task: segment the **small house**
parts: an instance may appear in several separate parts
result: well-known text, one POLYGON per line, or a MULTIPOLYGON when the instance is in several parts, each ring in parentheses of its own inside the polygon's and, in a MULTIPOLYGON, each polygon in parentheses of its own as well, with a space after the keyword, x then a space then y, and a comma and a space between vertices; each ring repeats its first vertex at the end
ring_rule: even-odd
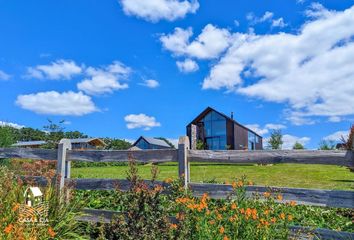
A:
POLYGON ((186 126, 187 135, 190 139, 191 149, 195 149, 199 148, 211 150, 262 150, 262 137, 257 133, 235 121, 232 112, 230 117, 210 107, 208 107, 203 111, 191 122, 186 126))
POLYGON ((24 191, 25 204, 30 207, 35 206, 41 203, 42 203, 43 199, 43 195, 39 187, 29 187, 24 191))
POLYGON ((72 150, 92 150, 102 148, 106 146, 105 142, 102 140, 98 138, 80 138, 76 139, 70 139, 72 146, 72 150))
POLYGON ((133 147, 136 147, 143 150, 148 149, 168 149, 173 148, 165 141, 160 139, 147 137, 142 136, 138 138, 138 139, 133 145, 133 147))

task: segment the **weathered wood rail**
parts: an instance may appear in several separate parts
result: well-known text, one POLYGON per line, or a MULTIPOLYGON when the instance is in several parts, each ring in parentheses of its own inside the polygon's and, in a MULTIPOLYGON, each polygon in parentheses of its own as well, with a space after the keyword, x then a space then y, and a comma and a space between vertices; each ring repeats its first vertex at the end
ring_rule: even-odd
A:
MULTIPOLYGON (((70 162, 75 161, 98 162, 126 162, 133 158, 138 162, 147 163, 178 162, 178 170, 179 176, 184 178, 185 187, 190 189, 195 196, 200 196, 207 192, 213 198, 225 198, 231 194, 233 186, 224 184, 214 184, 192 183, 190 180, 190 162, 202 162, 240 164, 267 164, 288 163, 311 164, 324 164, 353 167, 354 165, 354 155, 353 151, 334 150, 330 151, 304 150, 276 150, 254 151, 238 151, 234 150, 228 151, 189 150, 189 141, 188 137, 181 137, 179 143, 177 150, 112 151, 100 151, 96 150, 80 151, 71 150, 70 142, 66 139, 61 140, 57 150, 18 148, 0 148, 0 158, 23 158, 41 160, 52 160, 57 161, 57 177, 59 177, 59 187, 62 188, 66 184, 71 184, 74 188, 82 190, 110 190, 119 188, 124 191, 130 188, 130 181, 119 179, 70 179, 70 162)), ((283 194, 283 202, 295 201, 299 204, 331 207, 348 208, 354 208, 354 191, 346 191, 292 188, 255 186, 246 186, 246 195, 250 197, 257 193, 261 195, 265 192, 271 190, 283 194)), ((354 233, 339 232, 323 229, 312 230, 307 228, 299 227, 294 227, 291 231, 300 230, 309 231, 321 239, 354 239, 354 233)), ((85 215, 81 220, 90 221, 101 219, 102 214, 108 222, 115 213, 111 211, 90 209, 85 211, 89 215, 85 215)), ((40 184, 45 184, 45 180, 42 176, 33 178, 40 184)), ((154 182, 160 184, 166 184, 161 182, 154 182)), ((146 181, 149 185, 153 183, 146 181)))

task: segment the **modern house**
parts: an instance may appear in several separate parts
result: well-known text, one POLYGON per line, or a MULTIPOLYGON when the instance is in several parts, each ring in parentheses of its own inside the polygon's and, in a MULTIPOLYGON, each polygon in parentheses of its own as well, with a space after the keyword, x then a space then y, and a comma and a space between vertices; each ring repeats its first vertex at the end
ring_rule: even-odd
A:
POLYGON ((106 145, 104 141, 98 138, 80 138, 76 139, 70 139, 72 145, 72 149, 75 150, 92 150, 105 147, 106 145))
MULTIPOLYGON (((98 138, 80 138, 78 139, 70 139, 72 145, 72 149, 75 150, 85 150, 102 148, 106 145, 103 140, 102 140, 98 138)), ((45 141, 21 141, 23 142, 18 142, 12 145, 12 147, 29 148, 39 148, 48 143, 45 141)))
POLYGON ((20 141, 16 143, 11 145, 12 147, 27 148, 39 148, 47 143, 45 142, 47 141, 20 141))
POLYGON ((187 134, 190 139, 191 145, 191 149, 197 149, 197 143, 199 148, 214 150, 262 150, 262 137, 255 132, 237 122, 233 118, 233 113, 230 117, 208 106, 204 111, 199 114, 192 122, 187 125, 187 134))
POLYGON ((165 141, 160 139, 147 137, 142 136, 137 139, 137 140, 133 145, 134 150, 138 150, 135 148, 143 149, 141 150, 150 149, 169 149, 172 147, 165 141))

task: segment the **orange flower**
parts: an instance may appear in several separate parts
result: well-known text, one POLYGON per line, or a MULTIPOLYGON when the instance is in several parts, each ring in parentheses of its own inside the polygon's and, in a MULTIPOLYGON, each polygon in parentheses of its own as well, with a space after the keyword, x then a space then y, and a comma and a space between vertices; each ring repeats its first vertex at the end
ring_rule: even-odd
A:
POLYGON ((282 220, 285 220, 285 215, 286 214, 282 213, 281 212, 280 217, 282 220))
POLYGON ((237 183, 238 187, 242 187, 244 185, 242 181, 238 181, 238 185, 237 183))
POLYGON ((294 201, 290 201, 290 206, 295 206, 296 204, 296 202, 294 201))
POLYGON ((283 196, 280 194, 278 194, 277 197, 278 200, 281 201, 283 200, 283 196))
POLYGON ((264 192, 263 194, 265 198, 266 197, 267 198, 271 196, 272 195, 268 192, 264 192))
POLYGON ((272 217, 274 218, 271 218, 271 222, 274 223, 276 222, 276 218, 272 217))
POLYGON ((173 230, 177 229, 177 224, 170 224, 170 229, 175 229, 173 230))
POLYGON ((268 215, 269 214, 269 210, 265 210, 264 213, 264 215, 268 215))
POLYGON ((237 186, 236 182, 234 180, 232 183, 232 187, 235 189, 237 186))
POLYGON ((241 208, 240 211, 241 214, 244 214, 245 212, 244 208, 241 208))
POLYGON ((13 206, 12 210, 13 212, 17 211, 18 207, 19 209, 19 204, 17 203, 13 206))
POLYGON ((13 228, 13 226, 14 225, 10 224, 6 227, 5 227, 4 231, 6 234, 10 234, 13 228))
POLYGON ((167 178, 163 181, 166 183, 170 183, 173 182, 173 179, 171 178, 167 178))
POLYGON ((176 215, 176 219, 179 220, 184 220, 185 216, 184 213, 177 213, 176 215))
POLYGON ((293 220, 293 216, 292 215, 288 215, 288 220, 291 221, 293 220))
POLYGON ((237 206, 234 202, 233 204, 232 202, 231 209, 233 209, 233 210, 237 208, 237 206))
POLYGON ((163 189, 164 188, 160 185, 156 185, 154 189, 156 192, 161 192, 163 189))
POLYGON ((219 233, 222 234, 224 234, 225 230, 224 227, 220 227, 219 229, 219 233))
POLYGON ((52 238, 55 237, 56 233, 54 231, 50 226, 48 229, 48 233, 52 238))
POLYGON ((218 213, 217 215, 217 219, 220 220, 222 219, 222 215, 218 213))
POLYGON ((210 220, 209 223, 210 225, 214 225, 215 224, 215 220, 210 220))
POLYGON ((255 184, 251 181, 249 181, 248 184, 249 185, 251 186, 255 184))
POLYGON ((225 235, 223 238, 223 240, 229 240, 229 238, 225 235))

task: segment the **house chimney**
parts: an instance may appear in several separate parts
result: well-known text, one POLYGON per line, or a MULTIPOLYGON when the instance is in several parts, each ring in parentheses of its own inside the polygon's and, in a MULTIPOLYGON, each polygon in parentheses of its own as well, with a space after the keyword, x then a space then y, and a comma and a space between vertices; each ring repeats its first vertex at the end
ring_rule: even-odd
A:
POLYGON ((235 118, 234 117, 234 113, 232 111, 231 113, 231 119, 235 118))

